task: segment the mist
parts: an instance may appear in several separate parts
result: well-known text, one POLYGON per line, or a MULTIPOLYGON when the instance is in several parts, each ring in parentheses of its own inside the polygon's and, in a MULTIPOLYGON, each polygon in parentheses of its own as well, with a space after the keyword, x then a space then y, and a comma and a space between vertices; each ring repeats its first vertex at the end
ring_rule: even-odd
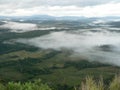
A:
POLYGON ((6 21, 1 21, 5 23, 2 25, 0 25, 0 29, 9 29, 10 32, 21 33, 32 31, 39 30, 56 30, 67 29, 69 28, 63 27, 59 26, 61 27, 56 26, 58 27, 54 26, 47 25, 49 26, 43 25, 42 25, 34 23, 28 23, 20 22, 6 21))
POLYGON ((28 39, 17 39, 16 42, 24 43, 26 44, 33 45, 33 46, 45 49, 47 49, 62 50, 64 48, 74 51, 73 55, 71 56, 77 56, 77 57, 91 61, 98 61, 98 62, 110 64, 120 66, 120 33, 116 32, 118 31, 116 30, 113 32, 112 33, 109 29, 107 30, 102 30, 102 29, 94 31, 87 29, 89 30, 79 30, 67 31, 53 32, 47 35, 46 35, 39 37, 28 39))
POLYGON ((0 28, 9 29, 10 29, 11 32, 19 32, 20 33, 29 31, 37 29, 37 25, 36 24, 28 23, 22 23, 9 21, 6 21, 5 24, 1 25, 0 28))

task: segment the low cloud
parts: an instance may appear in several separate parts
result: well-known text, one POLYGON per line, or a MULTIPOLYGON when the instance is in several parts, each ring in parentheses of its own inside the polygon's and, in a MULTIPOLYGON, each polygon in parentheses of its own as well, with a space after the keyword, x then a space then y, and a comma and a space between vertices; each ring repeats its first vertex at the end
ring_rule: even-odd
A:
POLYGON ((35 38, 29 39, 18 39, 17 42, 19 42, 32 45, 38 47, 45 49, 50 49, 61 50, 63 48, 69 49, 74 51, 74 55, 76 55, 85 59, 92 61, 97 61, 103 63, 107 63, 115 65, 120 66, 120 54, 119 56, 120 50, 120 37, 119 33, 115 32, 114 33, 109 31, 104 31, 102 30, 98 32, 93 32, 89 30, 87 32, 86 29, 83 33, 83 31, 69 32, 65 31, 59 32, 54 32, 50 34, 35 38))
POLYGON ((22 33, 36 30, 59 30, 66 29, 66 30, 70 28, 59 26, 57 26, 53 25, 55 26, 47 25, 43 25, 31 23, 22 23, 18 22, 6 21, 1 21, 5 23, 6 24, 0 25, 0 28, 7 29, 9 29, 10 32, 22 33))
POLYGON ((12 22, 7 22, 6 20, 6 23, 0 26, 0 28, 9 29, 12 31, 10 32, 24 32, 37 29, 37 25, 36 24, 26 23, 12 22))

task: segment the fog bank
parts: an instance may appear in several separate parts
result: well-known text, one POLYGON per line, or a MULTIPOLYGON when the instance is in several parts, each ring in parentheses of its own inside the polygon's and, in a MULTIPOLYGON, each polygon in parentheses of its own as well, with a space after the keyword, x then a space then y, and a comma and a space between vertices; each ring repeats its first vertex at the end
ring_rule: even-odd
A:
POLYGON ((120 66, 120 34, 116 32, 104 31, 103 30, 94 32, 89 30, 85 30, 83 31, 80 30, 76 31, 69 31, 53 32, 47 35, 46 35, 39 37, 28 39, 18 39, 17 42, 19 42, 32 45, 38 47, 45 49, 49 49, 61 50, 61 48, 64 48, 69 49, 74 51, 74 55, 78 55, 78 56, 91 61, 98 61, 103 63, 107 63, 115 65, 120 66))

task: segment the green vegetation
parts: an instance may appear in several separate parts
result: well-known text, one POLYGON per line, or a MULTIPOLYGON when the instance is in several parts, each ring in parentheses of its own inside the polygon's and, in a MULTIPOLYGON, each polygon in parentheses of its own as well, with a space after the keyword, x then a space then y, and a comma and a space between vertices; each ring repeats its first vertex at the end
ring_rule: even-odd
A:
MULTIPOLYGON (((1 34, 0 35, 0 41, 11 40, 11 39, 22 38, 30 38, 44 35, 50 33, 50 31, 48 30, 43 31, 45 30, 41 31, 43 30, 39 31, 41 30, 36 31, 38 30, 34 31, 36 32, 33 31, 21 33, 8 32, 4 32, 1 34)), ((9 31, 9 29, 4 29, 6 30, 3 29, 2 31, 9 31)))
MULTIPOLYGON (((81 85, 81 89, 80 88, 78 90, 120 90, 120 76, 115 76, 115 77, 112 82, 109 83, 109 85, 106 85, 104 84, 103 79, 101 79, 96 81, 92 77, 87 77, 84 83, 82 83, 82 85, 81 85)), ((76 90, 77 90, 77 89, 76 90)))
POLYGON ((98 82, 94 81, 92 77, 87 77, 84 84, 83 82, 81 86, 82 90, 104 90, 105 86, 104 88, 103 80, 102 79, 98 81, 97 79, 98 82))
MULTIPOLYGON (((69 86, 69 88, 65 86, 62 86, 64 87, 60 89, 63 90, 120 90, 120 77, 118 76, 116 76, 113 80, 113 81, 109 83, 109 85, 104 84, 104 82, 102 78, 98 80, 99 79, 95 80, 91 77, 86 77, 85 81, 82 82, 81 85, 76 87, 77 86, 70 88, 69 86)), ((23 83, 19 82, 10 82, 4 85, 5 84, 0 84, 0 90, 59 90, 58 88, 56 89, 53 87, 50 88, 50 86, 46 84, 43 84, 39 78, 38 80, 36 80, 33 82, 30 81, 28 82, 23 83)))
POLYGON ((41 78, 44 82, 48 83, 57 90, 72 90, 73 88, 73 86, 78 86, 83 81, 86 76, 92 76, 97 79, 101 76, 103 76, 103 78, 106 84, 108 84, 111 79, 120 71, 119 67, 111 66, 112 65, 103 64, 96 62, 91 62, 77 58, 72 58, 68 56, 71 54, 66 51, 60 51, 48 50, 44 50, 36 51, 32 52, 24 50, 20 50, 18 51, 12 52, 0 55, 0 81, 4 83, 7 83, 12 81, 15 82, 25 82, 29 80, 32 81, 32 80, 41 78), (74 59, 75 61, 72 60, 74 59))
POLYGON ((53 90, 46 84, 41 83, 41 80, 36 80, 33 82, 27 82, 23 83, 17 82, 19 83, 14 82, 10 82, 7 84, 6 85, 0 84, 0 90, 53 90))
POLYGON ((115 76, 114 80, 110 83, 109 89, 112 90, 120 90, 120 76, 115 76))

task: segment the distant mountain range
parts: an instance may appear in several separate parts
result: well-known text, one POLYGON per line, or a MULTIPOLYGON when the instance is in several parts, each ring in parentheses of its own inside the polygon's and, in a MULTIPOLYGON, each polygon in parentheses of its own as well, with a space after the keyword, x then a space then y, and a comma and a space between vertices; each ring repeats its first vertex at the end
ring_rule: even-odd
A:
POLYGON ((72 20, 85 19, 87 17, 83 17, 69 16, 58 17, 46 15, 33 15, 31 16, 0 16, 0 19, 27 19, 32 20, 30 19, 37 20, 72 20))
MULTIPOLYGON (((58 17, 46 15, 33 15, 31 16, 0 16, 0 19, 18 19, 31 20, 75 20, 88 19, 87 17, 83 17, 79 16, 81 17, 77 16, 66 16, 58 17)), ((98 17, 88 18, 91 19, 120 19, 120 17, 116 17, 110 16, 108 17, 98 17)))

